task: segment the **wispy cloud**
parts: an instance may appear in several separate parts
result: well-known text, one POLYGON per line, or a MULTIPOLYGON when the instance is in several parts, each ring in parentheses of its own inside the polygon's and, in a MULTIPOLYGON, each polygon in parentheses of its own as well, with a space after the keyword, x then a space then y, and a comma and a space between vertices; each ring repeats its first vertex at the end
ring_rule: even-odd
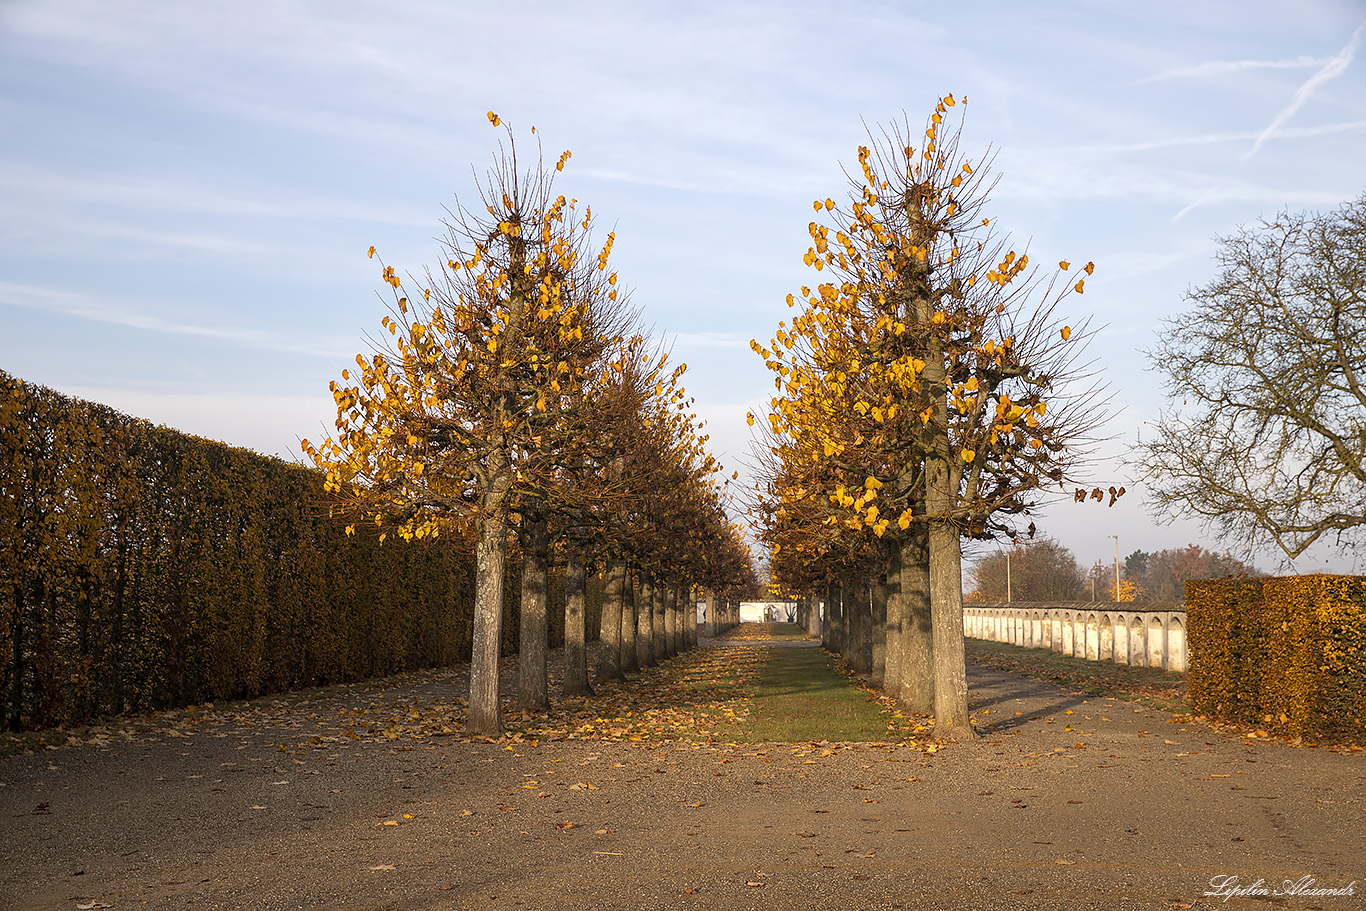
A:
POLYGON ((1214 185, 1176 213, 1171 220, 1175 222, 1180 220, 1190 212, 1204 205, 1212 199, 1228 192, 1228 186, 1222 183, 1214 185))
POLYGON ((1257 69, 1305 69, 1322 66, 1330 61, 1326 58, 1301 56, 1296 58, 1283 60, 1252 60, 1208 62, 1189 67, 1166 71, 1139 80, 1140 84, 1166 80, 1199 78, 1237 73, 1257 69))
POLYGON ((240 327, 205 325, 173 321, 79 293, 0 280, 0 304, 34 310, 59 313, 80 319, 152 332, 194 337, 264 349, 324 357, 345 357, 344 344, 330 350, 319 346, 304 346, 258 330, 240 327))
MULTIPOLYGON (((1189 136, 1173 137, 1130 143, 1080 146, 1058 150, 1064 152, 1095 153, 1113 153, 1136 152, 1178 147, 1243 142, 1265 136, 1265 131, 1238 131, 1189 136)), ((1366 131, 1366 120, 1361 120, 1307 127, 1282 128, 1265 139, 1309 138, 1340 133, 1366 131)))
POLYGON ((202 216, 253 219, 322 219, 349 220, 406 225, 426 225, 429 220, 391 206, 373 205, 352 198, 304 193, 270 185, 216 188, 174 176, 151 177, 119 172, 67 174, 21 161, 0 159, 0 189, 4 189, 11 200, 22 194, 88 206, 96 205, 152 212, 179 212, 202 216))
POLYGON ((1350 64, 1366 30, 1366 23, 1362 23, 1353 34, 1345 47, 1334 57, 1325 63, 1318 71, 1299 87, 1289 104, 1284 107, 1273 120, 1257 137, 1251 149, 1242 156, 1243 160, 1251 159, 1267 140, 1276 135, 1281 126, 1293 116, 1309 99, 1320 86, 1344 73, 1350 64))

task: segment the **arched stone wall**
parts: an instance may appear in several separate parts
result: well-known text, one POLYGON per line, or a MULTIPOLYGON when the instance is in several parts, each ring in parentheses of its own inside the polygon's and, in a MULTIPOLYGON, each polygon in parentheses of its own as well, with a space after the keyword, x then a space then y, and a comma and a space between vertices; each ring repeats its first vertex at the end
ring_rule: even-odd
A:
POLYGON ((1022 647, 1046 649, 1066 655, 1092 660, 1185 672, 1189 665, 1184 604, 1177 602, 1154 602, 1127 604, 1121 609, 1105 609, 1095 602, 1079 603, 1012 603, 974 604, 965 606, 964 629, 970 637, 1010 643, 1022 647))

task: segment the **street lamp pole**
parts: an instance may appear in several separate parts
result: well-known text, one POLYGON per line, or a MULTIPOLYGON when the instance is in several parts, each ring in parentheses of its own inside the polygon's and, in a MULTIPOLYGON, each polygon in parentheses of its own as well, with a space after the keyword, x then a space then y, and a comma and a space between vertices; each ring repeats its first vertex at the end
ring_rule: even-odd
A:
POLYGON ((1114 598, 1117 603, 1120 598, 1119 554, 1118 535, 1111 535, 1107 537, 1111 537, 1115 542, 1115 560, 1114 564, 1115 570, 1115 581, 1114 598))

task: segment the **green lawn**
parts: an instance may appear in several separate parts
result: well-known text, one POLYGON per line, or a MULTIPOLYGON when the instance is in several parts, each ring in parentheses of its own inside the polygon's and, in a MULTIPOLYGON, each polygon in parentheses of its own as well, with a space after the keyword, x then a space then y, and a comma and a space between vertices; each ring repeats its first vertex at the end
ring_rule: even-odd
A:
POLYGON ((818 648, 775 647, 759 670, 758 680, 752 687, 751 707, 745 739, 751 741, 805 742, 814 741, 887 741, 900 738, 900 734, 889 732, 883 707, 836 669, 830 656, 818 648))

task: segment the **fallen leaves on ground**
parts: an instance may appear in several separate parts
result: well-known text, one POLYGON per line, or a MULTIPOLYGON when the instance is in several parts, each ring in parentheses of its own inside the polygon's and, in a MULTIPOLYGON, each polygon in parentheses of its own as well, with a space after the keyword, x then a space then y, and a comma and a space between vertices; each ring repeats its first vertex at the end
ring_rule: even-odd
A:
POLYGON ((791 623, 763 622, 746 622, 731 629, 716 638, 726 641, 800 641, 811 638, 804 633, 799 626, 791 623))
POLYGON ((723 648, 694 649, 641 672, 635 680, 599 686, 598 696, 562 700, 550 713, 509 725, 509 737, 561 740, 639 741, 680 740, 726 740, 730 732, 742 726, 749 713, 750 688, 767 653, 761 646, 736 646, 723 648))
MULTIPOLYGON (((744 624, 726 634, 738 644, 689 650, 625 680, 595 684, 595 696, 558 698, 562 653, 553 656, 550 675, 551 711, 532 715, 514 711, 516 660, 505 661, 501 669, 506 732, 501 739, 464 733, 467 710, 468 666, 410 672, 394 678, 330 687, 216 706, 212 703, 95 725, 72 732, 71 742, 105 746, 142 736, 185 737, 230 734, 245 737, 268 735, 270 744, 256 746, 285 754, 301 754, 353 744, 387 744, 397 751, 414 750, 415 745, 456 742, 502 743, 509 750, 547 740, 725 743, 739 740, 750 716, 752 688, 769 653, 766 641, 800 639, 791 624, 744 624)), ((904 742, 919 734, 928 735, 930 720, 898 711, 896 705, 843 668, 849 682, 880 702, 887 717, 888 740, 928 752, 937 749, 933 743, 904 742)), ((801 757, 814 753, 798 745, 801 757)))
POLYGON ((1091 694, 1137 702, 1169 711, 1182 711, 1188 708, 1185 675, 1154 668, 1139 667, 1067 657, 1044 649, 1031 649, 990 641, 967 639, 966 658, 970 662, 1091 694))

